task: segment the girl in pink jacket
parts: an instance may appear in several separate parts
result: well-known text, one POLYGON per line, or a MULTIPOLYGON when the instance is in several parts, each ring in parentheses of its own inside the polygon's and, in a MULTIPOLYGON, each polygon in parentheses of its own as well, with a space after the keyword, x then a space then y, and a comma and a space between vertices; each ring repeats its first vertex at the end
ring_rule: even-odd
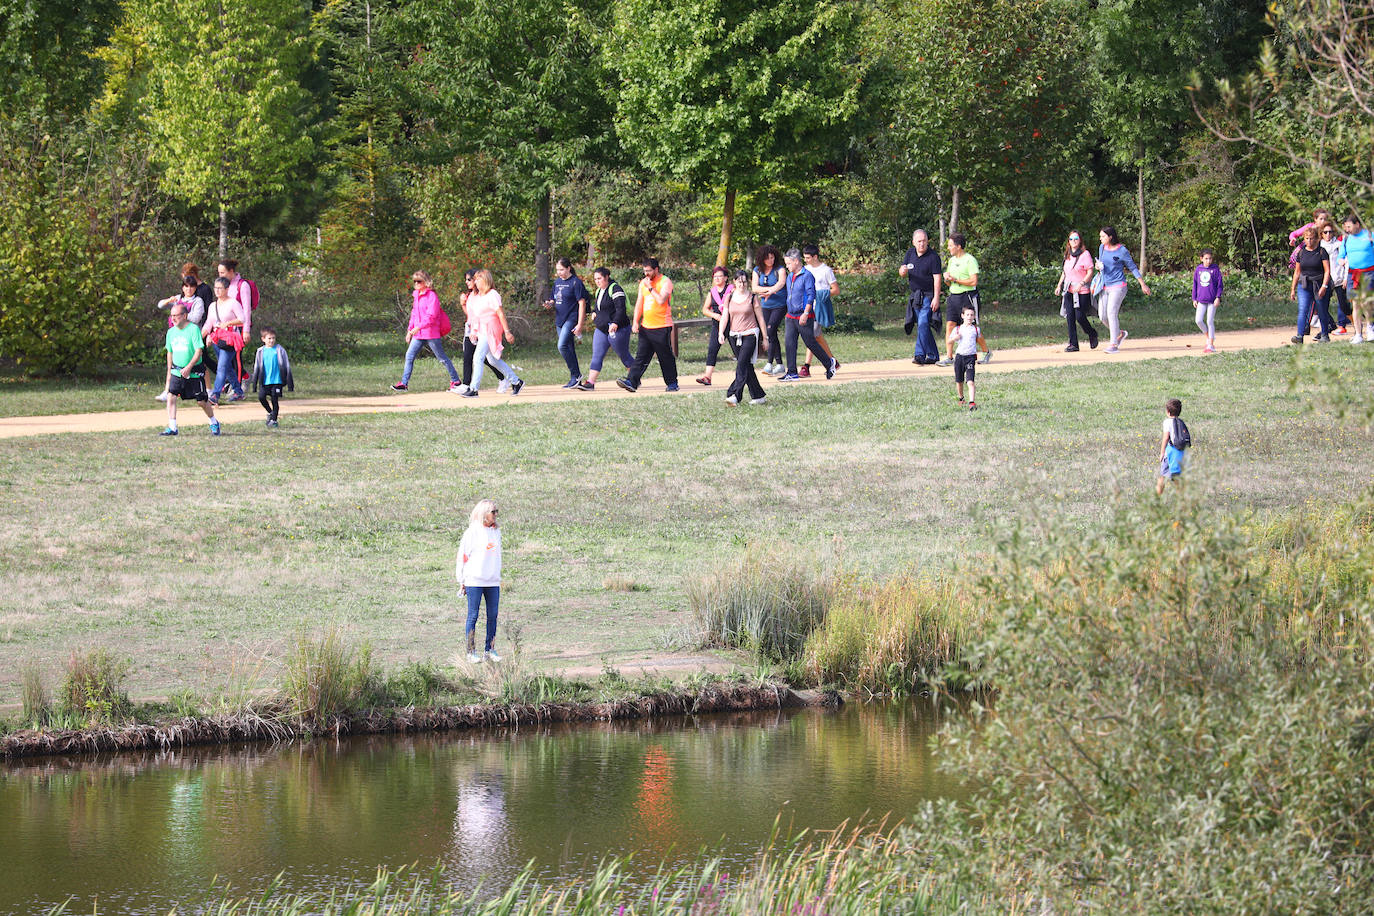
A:
POLYGON ((449 390, 455 392, 459 390, 461 383, 458 373, 443 347, 442 339, 451 329, 451 324, 439 301, 437 294, 432 288, 430 275, 420 269, 412 274, 413 292, 413 305, 406 335, 407 348, 402 378, 399 383, 391 386, 393 391, 407 391, 415 359, 421 349, 426 345, 447 370, 451 380, 449 390))

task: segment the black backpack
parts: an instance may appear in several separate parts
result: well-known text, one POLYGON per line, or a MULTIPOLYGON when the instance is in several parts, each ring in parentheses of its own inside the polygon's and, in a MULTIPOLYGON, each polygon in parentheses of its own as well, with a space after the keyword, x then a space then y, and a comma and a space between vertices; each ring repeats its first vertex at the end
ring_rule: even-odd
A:
POLYGON ((1176 449, 1181 451, 1191 446, 1191 437, 1188 428, 1183 420, 1179 417, 1175 417, 1170 435, 1170 445, 1176 449))

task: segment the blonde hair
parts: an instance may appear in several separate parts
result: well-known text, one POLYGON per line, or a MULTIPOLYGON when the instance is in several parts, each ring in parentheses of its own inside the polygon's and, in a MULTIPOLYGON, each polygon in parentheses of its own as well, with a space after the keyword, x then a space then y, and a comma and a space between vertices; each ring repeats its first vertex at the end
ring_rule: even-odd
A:
POLYGON ((411 279, 421 281, 428 286, 432 286, 432 278, 425 270, 417 270, 412 273, 411 279))
POLYGON ((484 280, 487 290, 494 289, 494 279, 490 270, 485 268, 477 270, 474 275, 474 281, 480 279, 484 280))
POLYGON ((470 514, 469 527, 484 527, 488 515, 492 515, 492 521, 496 521, 495 517, 498 507, 494 500, 488 499, 482 499, 476 503, 470 514))

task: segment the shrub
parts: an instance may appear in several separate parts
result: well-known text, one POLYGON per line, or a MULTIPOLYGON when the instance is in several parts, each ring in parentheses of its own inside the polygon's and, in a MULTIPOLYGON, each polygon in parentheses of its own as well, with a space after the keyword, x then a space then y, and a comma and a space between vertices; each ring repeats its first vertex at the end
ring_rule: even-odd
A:
POLYGON ((688 601, 703 645, 742 647, 767 660, 785 662, 798 655, 812 631, 822 622, 837 587, 828 563, 818 565, 797 558, 800 552, 754 546, 744 551, 737 560, 697 576, 686 584, 688 601))
POLYGON ((21 667, 21 698, 23 723, 36 727, 41 727, 49 722, 52 712, 52 703, 40 670, 37 665, 30 663, 21 667))
POLYGON ((298 634, 286 658, 283 695, 293 714, 308 722, 322 724, 352 710, 369 705, 379 692, 379 677, 373 666, 370 647, 364 646, 356 650, 348 646, 337 628, 332 628, 316 639, 305 633, 298 634))
POLYGON ((376 705, 398 707, 415 707, 440 705, 441 697, 457 693, 461 689, 434 664, 422 662, 409 662, 385 678, 379 689, 376 705))
POLYGON ((92 724, 109 723, 128 715, 132 709, 132 704, 123 686, 130 665, 126 660, 118 659, 106 649, 101 648, 87 652, 73 651, 68 661, 66 676, 62 686, 59 701, 61 712, 68 717, 92 724))
POLYGON ((1042 911, 1338 913, 1366 911, 1374 893, 1374 867, 1368 846, 1374 823, 1367 787, 1374 776, 1371 610, 1374 606, 1369 496, 1351 512, 1314 515, 1283 531, 1248 529, 1182 493, 1117 512, 1102 537, 1085 540, 1075 531, 1012 532, 978 591, 998 625, 973 651, 986 682, 999 690, 996 708, 944 727, 942 765, 981 786, 966 808, 927 806, 907 841, 922 854, 910 864, 966 896, 965 905, 1042 911))

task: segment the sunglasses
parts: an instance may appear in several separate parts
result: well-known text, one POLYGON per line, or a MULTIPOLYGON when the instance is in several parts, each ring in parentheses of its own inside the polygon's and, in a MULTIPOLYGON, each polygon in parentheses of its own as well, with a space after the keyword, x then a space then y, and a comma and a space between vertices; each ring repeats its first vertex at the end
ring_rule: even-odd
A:
POLYGON ((419 285, 423 283, 425 281, 418 279, 413 279, 412 282, 415 285, 419 285))

